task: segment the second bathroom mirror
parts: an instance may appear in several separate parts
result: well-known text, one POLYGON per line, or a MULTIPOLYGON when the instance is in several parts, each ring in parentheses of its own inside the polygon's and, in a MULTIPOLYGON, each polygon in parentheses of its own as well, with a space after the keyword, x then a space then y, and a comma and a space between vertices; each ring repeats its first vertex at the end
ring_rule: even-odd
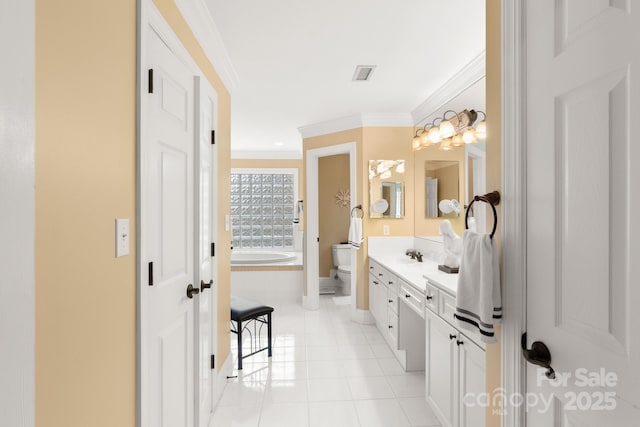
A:
POLYGON ((405 193, 404 184, 405 160, 369 160, 369 213, 370 218, 404 218, 405 193))

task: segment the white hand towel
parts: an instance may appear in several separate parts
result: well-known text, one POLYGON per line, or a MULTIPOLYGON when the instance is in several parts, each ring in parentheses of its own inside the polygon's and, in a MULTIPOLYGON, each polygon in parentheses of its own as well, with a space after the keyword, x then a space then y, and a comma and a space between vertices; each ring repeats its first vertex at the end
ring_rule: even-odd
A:
POLYGON ((303 210, 303 200, 298 200, 295 205, 295 212, 293 222, 295 224, 299 224, 300 222, 300 218, 302 214, 303 210))
POLYGON ((481 339, 487 343, 496 343, 494 325, 501 322, 502 313, 499 263, 496 246, 488 234, 479 234, 470 230, 466 230, 463 235, 463 249, 458 280, 455 317, 459 326, 468 330, 479 331, 481 339))
POLYGON ((362 218, 352 217, 350 222, 349 235, 348 243, 357 250, 359 249, 363 240, 362 235, 362 218))

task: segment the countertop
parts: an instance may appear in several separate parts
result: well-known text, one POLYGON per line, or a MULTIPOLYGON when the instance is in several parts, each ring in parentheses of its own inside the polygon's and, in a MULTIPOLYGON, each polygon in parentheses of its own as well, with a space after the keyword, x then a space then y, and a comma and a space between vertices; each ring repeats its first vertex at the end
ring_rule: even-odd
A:
POLYGON ((425 258, 422 264, 416 260, 412 260, 407 256, 403 254, 389 253, 385 253, 381 251, 369 251, 368 256, 382 265, 388 270, 418 290, 424 293, 426 290, 426 285, 427 279, 433 285, 450 294, 455 297, 457 289, 458 274, 450 274, 439 270, 437 262, 425 258))

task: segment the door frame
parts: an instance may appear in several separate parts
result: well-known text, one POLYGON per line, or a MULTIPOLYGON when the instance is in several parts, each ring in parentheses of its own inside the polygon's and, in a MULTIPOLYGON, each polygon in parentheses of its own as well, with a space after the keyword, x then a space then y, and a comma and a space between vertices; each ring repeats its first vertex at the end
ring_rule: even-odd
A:
MULTIPOLYGON (((318 172, 318 162, 321 157, 343 154, 349 154, 350 198, 350 211, 358 204, 356 176, 356 142, 349 142, 306 151, 306 207, 306 241, 305 245, 306 261, 306 293, 303 297, 303 307, 310 310, 317 310, 319 306, 319 251, 317 239, 319 233, 318 172)), ((356 304, 357 264, 355 250, 351 250, 351 282, 350 287, 351 291, 350 306, 351 318, 356 320, 357 312, 356 304)))
POLYGON ((502 209, 502 269, 503 315, 501 357, 501 381, 503 402, 502 413, 502 426, 518 427, 526 425, 526 412, 523 406, 510 405, 510 396, 526 396, 526 369, 524 360, 521 355, 520 342, 521 335, 526 329, 526 192, 527 188, 526 151, 526 62, 525 0, 501 0, 502 21, 501 26, 502 78, 502 198, 504 202, 502 209))

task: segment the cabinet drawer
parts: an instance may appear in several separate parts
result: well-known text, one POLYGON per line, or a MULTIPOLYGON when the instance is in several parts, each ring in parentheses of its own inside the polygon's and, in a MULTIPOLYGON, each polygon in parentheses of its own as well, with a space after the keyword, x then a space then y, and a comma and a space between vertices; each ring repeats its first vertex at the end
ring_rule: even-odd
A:
POLYGON ((378 277, 378 273, 380 272, 381 266, 375 261, 371 259, 369 259, 369 271, 372 276, 377 277, 378 277))
POLYGON ((446 321, 453 325, 455 325, 454 315, 456 307, 456 298, 444 292, 440 292, 439 299, 439 305, 438 314, 446 321))
POLYGON ((398 295, 397 288, 394 287, 396 286, 389 286, 388 290, 387 291, 387 300, 389 309, 393 311, 393 312, 397 314, 398 312, 398 295))
POLYGON ((390 310, 388 310, 388 342, 392 349, 398 349, 397 343, 398 341, 398 315, 390 310))
POLYGON ((399 299, 401 299, 413 310, 417 313, 424 319, 424 309, 425 295, 408 284, 400 280, 400 286, 399 299))
POLYGON ((425 306, 431 310, 435 313, 438 313, 438 302, 440 293, 436 287, 427 281, 426 287, 425 298, 425 306))

